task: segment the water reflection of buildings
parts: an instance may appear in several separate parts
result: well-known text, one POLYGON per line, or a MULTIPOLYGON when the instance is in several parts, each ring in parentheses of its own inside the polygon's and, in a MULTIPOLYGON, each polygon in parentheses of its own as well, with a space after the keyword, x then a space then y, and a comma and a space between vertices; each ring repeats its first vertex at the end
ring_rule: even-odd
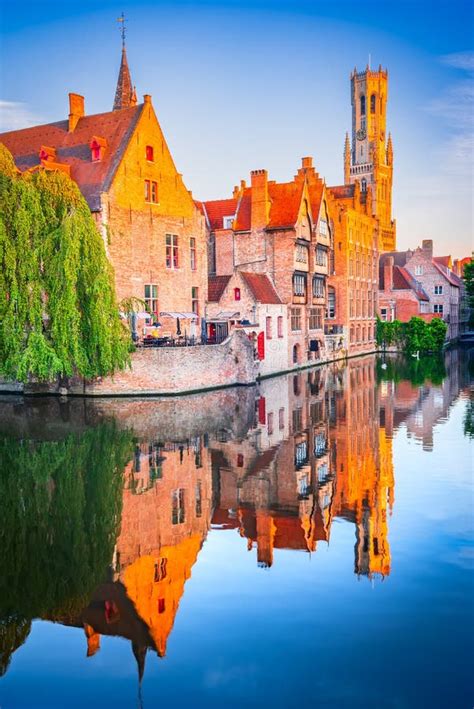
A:
MULTIPOLYGON (((448 355, 450 376, 436 385, 390 376, 372 356, 263 382, 256 388, 239 389, 171 402, 85 402, 86 422, 96 421, 97 415, 111 417, 128 429, 133 422, 137 438, 134 451, 124 470, 121 521, 113 555, 110 579, 96 589, 87 607, 77 616, 54 614, 54 620, 84 629, 88 657, 99 651, 101 635, 120 636, 129 639, 142 677, 148 649, 163 657, 182 596, 209 529, 235 529, 251 552, 255 548, 258 566, 272 567, 275 550, 284 549, 314 553, 319 543, 330 541, 332 523, 337 517, 354 525, 354 572, 359 576, 384 578, 392 570, 387 522, 394 503, 394 475, 392 459, 392 435, 402 425, 428 448, 432 443, 432 426, 446 418, 449 408, 461 389, 456 352, 448 355)), ((73 401, 66 417, 62 411, 61 423, 79 419, 73 401)), ((31 410, 28 425, 36 432, 36 419, 31 410)), ((40 404, 35 402, 40 420, 45 417, 40 404)), ((25 438, 25 419, 21 418, 21 438, 25 438)))
POLYGON ((262 383, 257 403, 254 426, 244 440, 212 444, 213 465, 219 470, 218 504, 213 517, 213 524, 228 528, 235 527, 247 541, 249 550, 256 545, 258 564, 269 567, 273 562, 273 550, 281 548, 314 552, 318 541, 329 541, 332 520, 338 516, 356 524, 355 570, 359 575, 388 574, 390 570, 390 554, 387 536, 387 513, 393 502, 393 476, 391 441, 384 428, 379 427, 378 400, 373 357, 351 362, 345 367, 326 368, 287 378, 285 390, 279 380, 262 383))

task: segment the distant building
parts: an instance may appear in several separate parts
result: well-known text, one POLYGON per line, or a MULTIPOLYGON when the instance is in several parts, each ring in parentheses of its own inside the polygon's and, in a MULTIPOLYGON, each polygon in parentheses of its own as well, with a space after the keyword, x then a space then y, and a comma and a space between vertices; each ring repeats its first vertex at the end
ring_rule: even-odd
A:
POLYGON ((408 320, 414 315, 430 319, 437 316, 443 319, 448 325, 447 340, 457 339, 459 332, 462 280, 449 268, 452 264, 451 257, 433 257, 433 240, 423 240, 422 246, 414 250, 386 253, 381 256, 379 275, 380 298, 381 316, 390 319, 408 320), (405 278, 407 288, 396 288, 405 278), (390 266, 392 266, 393 279, 390 284, 390 266), (417 313, 417 302, 420 308, 417 313), (404 293, 400 294, 401 289, 404 293))

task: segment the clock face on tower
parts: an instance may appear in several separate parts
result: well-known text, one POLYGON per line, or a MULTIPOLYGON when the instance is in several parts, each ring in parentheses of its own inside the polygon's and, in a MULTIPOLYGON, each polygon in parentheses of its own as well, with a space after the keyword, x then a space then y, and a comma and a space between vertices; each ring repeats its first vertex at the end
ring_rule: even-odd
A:
POLYGON ((357 131, 356 136, 357 140, 364 140, 366 136, 366 132, 365 129, 362 128, 357 131))

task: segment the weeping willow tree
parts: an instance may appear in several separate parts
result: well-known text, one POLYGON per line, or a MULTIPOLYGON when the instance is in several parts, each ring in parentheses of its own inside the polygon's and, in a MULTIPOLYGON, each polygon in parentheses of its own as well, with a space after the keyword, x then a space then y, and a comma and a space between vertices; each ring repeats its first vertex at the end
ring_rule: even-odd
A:
POLYGON ((57 618, 78 615, 88 603, 95 588, 107 578, 120 525, 123 487, 123 471, 133 452, 132 433, 118 430, 114 423, 103 423, 79 436, 72 434, 61 441, 16 440, 8 436, 0 437, 0 554, 2 560, 0 578, 0 676, 7 667, 10 655, 28 634, 30 621, 37 617, 57 618))
POLYGON ((103 243, 87 204, 75 183, 65 173, 42 170, 32 173, 18 174, 10 153, 0 144, 0 375, 25 382, 31 377, 43 382, 78 374, 88 378, 109 374, 125 366, 129 359, 129 335, 120 320, 114 290, 112 269, 107 259, 103 243))

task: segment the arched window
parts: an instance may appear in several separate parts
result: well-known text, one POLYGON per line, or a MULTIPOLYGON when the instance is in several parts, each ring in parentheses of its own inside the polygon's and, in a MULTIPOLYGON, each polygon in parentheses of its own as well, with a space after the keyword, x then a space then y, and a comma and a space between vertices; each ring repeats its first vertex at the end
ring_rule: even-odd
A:
POLYGON ((370 111, 372 114, 376 112, 376 95, 374 94, 372 94, 370 100, 370 111))
POLYGON ((365 116, 366 112, 366 100, 365 95, 362 94, 360 97, 360 112, 361 116, 365 116))
POLYGON ((361 190, 364 194, 367 190, 367 180, 364 178, 362 178, 361 183, 361 190))
POLYGON ((293 363, 296 364, 299 362, 299 354, 300 348, 299 344, 295 344, 293 347, 293 363))

